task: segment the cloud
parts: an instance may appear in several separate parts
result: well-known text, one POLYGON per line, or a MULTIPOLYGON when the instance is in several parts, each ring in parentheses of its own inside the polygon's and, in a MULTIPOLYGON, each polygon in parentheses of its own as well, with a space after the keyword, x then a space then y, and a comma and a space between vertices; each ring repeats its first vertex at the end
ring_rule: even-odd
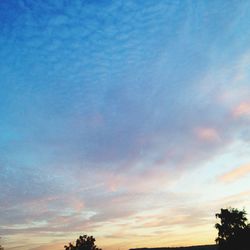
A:
POLYGON ((215 129, 211 128, 198 128, 197 130, 196 128, 196 133, 199 139, 209 142, 215 142, 219 140, 220 140, 220 138, 217 131, 215 129))
POLYGON ((219 177, 220 181, 227 183, 234 182, 234 181, 238 181, 239 179, 244 177, 250 173, 250 164, 245 164, 247 165, 243 165, 232 170, 231 171, 226 173, 219 177))
POLYGON ((57 250, 58 249, 62 249, 63 246, 65 245, 67 245, 67 243, 64 243, 64 245, 63 244, 63 242, 59 242, 61 243, 44 244, 41 246, 36 247, 32 248, 29 249, 32 250, 40 250, 53 249, 57 250))
POLYGON ((249 117, 250 115, 250 103, 248 102, 243 102, 239 104, 233 111, 233 115, 236 117, 249 117))

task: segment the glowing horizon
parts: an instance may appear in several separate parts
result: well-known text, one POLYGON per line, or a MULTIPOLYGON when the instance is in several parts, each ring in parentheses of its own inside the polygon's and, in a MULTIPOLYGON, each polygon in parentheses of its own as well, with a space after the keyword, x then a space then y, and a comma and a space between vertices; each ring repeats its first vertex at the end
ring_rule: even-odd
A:
POLYGON ((245 1, 153 1, 111 1, 9 0, 0 2, 0 77, 0 228, 1 244, 7 250, 59 250, 82 234, 94 235, 99 248, 106 250, 124 250, 137 247, 159 247, 212 244, 216 236, 215 215, 222 207, 235 207, 250 212, 250 45, 250 2, 245 1))

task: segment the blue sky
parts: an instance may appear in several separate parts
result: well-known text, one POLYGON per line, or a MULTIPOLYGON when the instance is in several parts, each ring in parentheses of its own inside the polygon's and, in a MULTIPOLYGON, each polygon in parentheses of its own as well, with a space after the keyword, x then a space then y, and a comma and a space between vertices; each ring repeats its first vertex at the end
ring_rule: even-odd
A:
POLYGON ((214 227, 214 215, 221 207, 233 206, 250 211, 249 189, 250 167, 250 74, 250 3, 246 1, 131 1, 56 1, 2 0, 0 4, 0 144, 0 234, 6 250, 15 248, 28 250, 59 249, 82 233, 93 234, 102 248, 109 249, 150 246, 170 246, 213 243, 216 233, 214 227))

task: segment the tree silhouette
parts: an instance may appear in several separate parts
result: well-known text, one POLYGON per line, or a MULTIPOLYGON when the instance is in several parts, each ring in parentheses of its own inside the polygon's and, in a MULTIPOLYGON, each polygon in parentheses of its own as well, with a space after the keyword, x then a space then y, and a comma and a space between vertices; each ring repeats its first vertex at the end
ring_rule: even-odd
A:
POLYGON ((76 245, 74 245, 71 243, 70 242, 68 246, 66 245, 64 246, 65 250, 102 250, 99 248, 95 245, 95 238, 92 236, 82 235, 84 236, 79 236, 79 237, 76 241, 76 245))
POLYGON ((216 218, 220 219, 221 223, 216 223, 214 228, 218 229, 218 237, 216 238, 216 242, 219 246, 219 250, 246 250, 250 249, 250 226, 247 222, 246 213, 243 209, 243 211, 239 211, 239 210, 234 208, 231 208, 227 209, 221 209, 221 212, 216 214, 216 218))

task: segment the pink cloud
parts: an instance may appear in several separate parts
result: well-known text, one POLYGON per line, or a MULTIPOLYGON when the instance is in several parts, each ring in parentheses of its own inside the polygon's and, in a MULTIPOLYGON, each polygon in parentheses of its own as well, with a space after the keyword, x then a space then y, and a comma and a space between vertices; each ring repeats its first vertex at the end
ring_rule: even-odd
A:
POLYGON ((241 117, 250 116, 250 102, 243 102, 241 103, 237 106, 236 107, 233 111, 233 116, 236 117, 241 117))
POLYGON ((250 164, 246 164, 246 165, 241 166, 232 170, 231 171, 226 173, 219 177, 220 181, 224 182, 228 183, 226 182, 231 182, 243 177, 248 174, 250 173, 250 164))
POLYGON ((102 180, 107 191, 110 192, 116 192, 120 190, 125 190, 131 192, 145 192, 160 189, 164 186, 170 181, 173 176, 172 172, 166 168, 156 166, 152 166, 149 168, 137 171, 132 169, 126 168, 126 174, 122 173, 107 173, 99 170, 98 176, 103 179, 102 180), (133 183, 133 185, 130 184, 133 183))
POLYGON ((211 142, 215 142, 219 140, 220 138, 220 137, 216 129, 207 127, 200 127, 195 130, 195 132, 198 138, 203 141, 211 142))

